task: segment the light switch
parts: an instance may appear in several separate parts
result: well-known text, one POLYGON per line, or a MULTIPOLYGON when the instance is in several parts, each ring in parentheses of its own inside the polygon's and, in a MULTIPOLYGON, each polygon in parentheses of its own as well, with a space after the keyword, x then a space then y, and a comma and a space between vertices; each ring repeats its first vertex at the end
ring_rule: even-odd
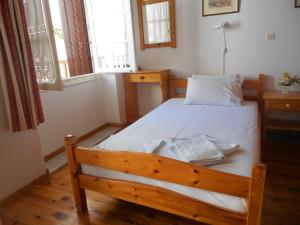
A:
POLYGON ((266 33, 266 39, 267 41, 271 41, 275 40, 275 33, 274 33, 268 32, 270 33, 266 33))

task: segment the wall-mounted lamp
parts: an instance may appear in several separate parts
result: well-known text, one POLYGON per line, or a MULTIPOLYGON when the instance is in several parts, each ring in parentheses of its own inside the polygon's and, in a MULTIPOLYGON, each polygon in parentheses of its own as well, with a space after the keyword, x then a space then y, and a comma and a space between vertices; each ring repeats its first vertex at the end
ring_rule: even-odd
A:
POLYGON ((226 63, 225 58, 227 52, 228 52, 226 40, 226 35, 225 30, 230 26, 229 22, 225 21, 224 22, 218 25, 213 27, 214 30, 222 30, 223 32, 223 33, 224 49, 222 55, 223 53, 223 75, 225 75, 225 61, 226 63))
POLYGON ((225 21, 223 23, 213 27, 214 30, 217 30, 227 28, 229 27, 229 22, 225 21))

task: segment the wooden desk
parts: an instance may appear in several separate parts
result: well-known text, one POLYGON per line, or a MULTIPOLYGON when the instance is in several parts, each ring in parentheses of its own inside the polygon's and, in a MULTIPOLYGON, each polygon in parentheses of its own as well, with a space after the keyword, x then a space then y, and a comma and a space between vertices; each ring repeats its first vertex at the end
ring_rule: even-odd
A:
POLYGON ((132 73, 128 73, 124 74, 125 97, 125 101, 127 118, 127 122, 131 123, 137 120, 139 117, 138 103, 137 86, 138 83, 156 83, 160 85, 161 91, 161 97, 162 95, 161 101, 162 103, 168 99, 169 93, 169 70, 161 70, 159 71, 140 71, 132 73))
POLYGON ((282 94, 281 92, 277 91, 265 91, 263 96, 264 102, 264 106, 263 129, 263 135, 264 139, 266 138, 267 130, 270 129, 294 131, 300 131, 300 121, 281 120, 277 119, 270 119, 268 115, 270 111, 275 111, 296 112, 300 112, 300 92, 294 92, 287 94, 282 94))

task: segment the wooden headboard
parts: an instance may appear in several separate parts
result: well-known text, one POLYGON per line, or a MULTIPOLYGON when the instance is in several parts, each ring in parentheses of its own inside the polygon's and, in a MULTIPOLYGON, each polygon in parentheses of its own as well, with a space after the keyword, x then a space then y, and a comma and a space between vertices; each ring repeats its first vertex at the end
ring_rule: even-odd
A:
MULTIPOLYGON (((264 86, 265 76, 264 74, 260 74, 256 80, 244 80, 243 85, 243 90, 251 91, 255 91, 256 92, 248 96, 245 91, 244 93, 244 99, 247 100, 257 101, 260 107, 262 103, 264 86)), ((176 93, 177 88, 178 89, 186 89, 187 87, 187 79, 177 79, 173 76, 171 76, 170 83, 170 97, 173 98, 178 98, 185 97, 185 94, 180 93, 176 93)))

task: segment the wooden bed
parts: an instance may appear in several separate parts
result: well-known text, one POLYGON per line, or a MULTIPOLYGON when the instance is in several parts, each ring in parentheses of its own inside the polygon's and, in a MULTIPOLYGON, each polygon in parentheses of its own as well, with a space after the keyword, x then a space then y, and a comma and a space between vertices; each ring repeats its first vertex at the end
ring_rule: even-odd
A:
MULTIPOLYGON (((115 151, 94 150, 87 148, 76 147, 77 140, 75 136, 69 135, 65 137, 65 147, 67 152, 75 201, 78 211, 83 212, 87 210, 87 204, 86 200, 85 189, 91 190, 130 202, 153 208, 198 221, 210 224, 227 225, 260 225, 263 198, 266 166, 259 164, 253 166, 251 177, 247 177, 226 173, 152 154, 115 151), (159 187, 133 182, 109 179, 83 174, 80 166, 84 164, 156 179, 205 190, 234 196, 248 199, 248 213, 240 213, 224 209, 159 187), (175 170, 177 171, 174 177, 175 170)), ((264 75, 259 75, 259 80, 244 80, 243 89, 256 91, 255 97, 244 96, 248 100, 256 100, 261 106, 264 83, 264 75)), ((188 80, 171 78, 170 85, 170 97, 183 97, 183 94, 177 94, 176 89, 181 88, 186 89, 188 80)))

